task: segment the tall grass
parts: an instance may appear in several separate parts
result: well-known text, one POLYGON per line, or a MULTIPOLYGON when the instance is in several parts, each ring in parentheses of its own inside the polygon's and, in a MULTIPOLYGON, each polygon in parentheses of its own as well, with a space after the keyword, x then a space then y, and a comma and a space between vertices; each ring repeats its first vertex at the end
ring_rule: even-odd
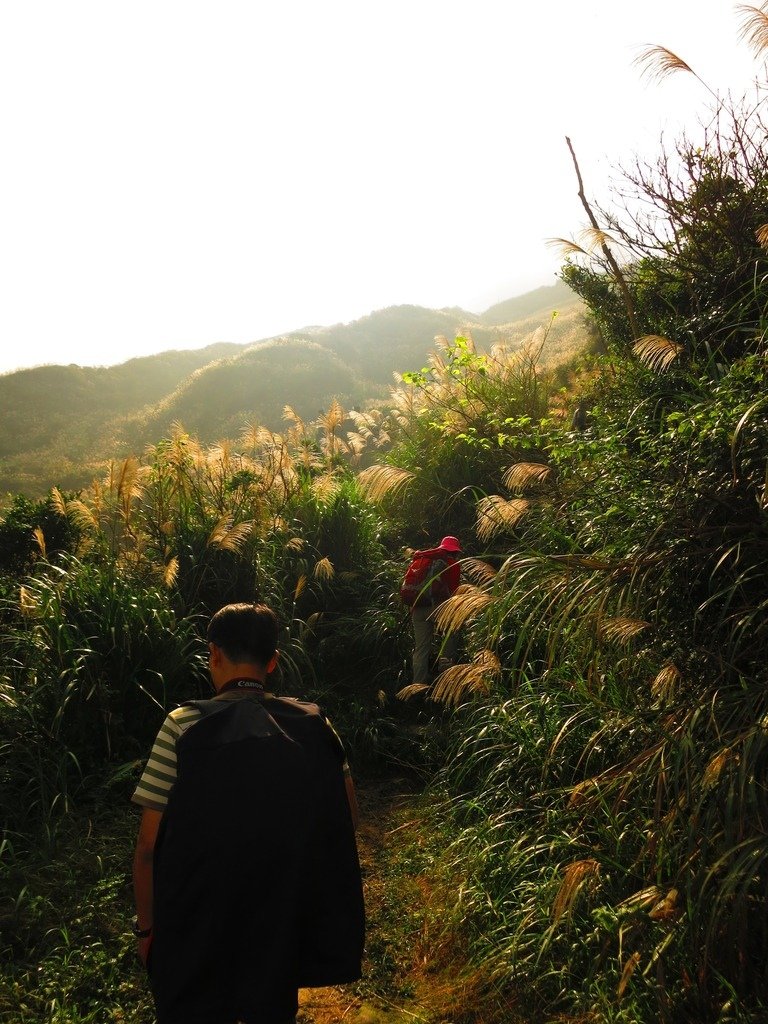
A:
POLYGON ((456 744, 443 774, 446 815, 456 831, 443 860, 452 884, 462 876, 452 926, 468 932, 474 955, 492 980, 535 992, 531 1013, 598 1011, 612 1019, 710 1020, 747 1018, 768 996, 763 959, 768 855, 764 785, 766 698, 766 524, 762 504, 768 424, 753 415, 768 382, 765 365, 749 356, 712 380, 678 371, 674 380, 629 365, 619 388, 607 376, 595 391, 592 426, 586 435, 551 434, 545 457, 550 473, 512 468, 504 479, 530 501, 523 517, 497 515, 493 531, 487 530, 488 503, 481 503, 477 532, 498 549, 508 538, 518 547, 499 564, 495 552, 487 552, 488 569, 450 600, 438 619, 444 628, 465 628, 470 653, 490 650, 504 669, 495 679, 486 676, 485 700, 474 686, 451 690, 441 676, 433 686, 433 700, 454 695, 456 744), (628 383, 633 377, 646 392, 639 403, 628 383), (742 422, 750 437, 737 444, 742 422), (730 456, 739 447, 737 473, 730 456))
POLYGON ((402 630, 397 616, 386 610, 385 591, 392 589, 384 567, 380 519, 362 498, 343 453, 351 451, 342 434, 347 416, 337 402, 314 424, 305 424, 289 409, 284 436, 253 426, 237 443, 225 441, 206 449, 177 426, 172 437, 138 457, 113 466, 108 476, 78 496, 52 491, 44 527, 36 529, 34 550, 15 574, 4 577, 0 615, 5 626, 0 640, 0 782, 8 829, 17 834, 52 833, 78 794, 84 796, 107 779, 127 790, 165 712, 177 702, 207 693, 203 640, 206 617, 227 601, 256 600, 271 603, 282 620, 280 678, 284 690, 300 695, 322 690, 329 698, 351 687, 361 706, 375 710, 377 690, 390 685, 390 651, 402 660, 402 630), (69 535, 74 553, 48 552, 46 533, 69 535))
POLYGON ((165 709, 199 691, 204 661, 192 621, 178 621, 164 593, 141 586, 111 566, 103 567, 64 555, 53 564, 39 563, 36 573, 25 581, 13 603, 7 596, 1 610, 6 625, 0 640, 2 695, 0 726, 2 733, 2 795, 7 827, 15 831, 32 831, 37 823, 48 829, 69 809, 72 796, 95 775, 120 773, 121 767, 143 755, 165 709))
POLYGON ((402 537, 419 547, 448 531, 464 535, 473 527, 476 500, 490 491, 513 455, 533 460, 540 456, 538 425, 551 413, 552 375, 541 371, 537 364, 548 333, 544 329, 525 346, 511 351, 501 342, 487 354, 477 353, 471 338, 442 339, 426 368, 402 375, 400 385, 392 391, 390 407, 379 431, 385 430, 391 447, 382 464, 372 466, 362 471, 360 480, 373 500, 380 502, 402 537))
MULTIPOLYGON (((590 1014, 605 1020, 717 1021, 762 1019, 768 998, 764 950, 768 875, 765 787, 768 639, 766 480, 768 367, 765 346, 765 253, 737 226, 767 221, 763 130, 739 153, 730 153, 722 135, 710 152, 690 154, 691 180, 668 208, 685 226, 661 255, 652 234, 627 278, 646 335, 629 346, 632 333, 614 281, 600 266, 569 274, 602 326, 609 353, 583 379, 586 421, 571 431, 555 411, 516 419, 517 437, 500 445, 507 462, 477 490, 474 559, 465 559, 466 582, 438 615, 438 627, 464 631, 467 660, 438 678, 426 696, 454 707, 452 745, 442 777, 441 828, 453 834, 442 857, 453 911, 446 926, 469 937, 475 961, 491 982, 526 992, 531 1013, 590 1014), (693 295, 673 284, 689 271, 702 287, 693 295), (742 220, 719 216, 723 208, 742 210, 742 220), (705 195, 719 200, 702 208, 705 195)), ((427 424, 444 414, 441 394, 420 415, 427 424)), ((399 465, 417 479, 415 454, 399 465)))

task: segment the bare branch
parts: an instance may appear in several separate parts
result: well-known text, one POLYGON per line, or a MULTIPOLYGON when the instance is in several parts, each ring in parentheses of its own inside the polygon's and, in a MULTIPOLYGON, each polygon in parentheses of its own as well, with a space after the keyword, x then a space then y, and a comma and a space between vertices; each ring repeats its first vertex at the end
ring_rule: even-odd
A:
MULTIPOLYGON (((637 327, 633 303, 625 278, 617 262, 605 240, 603 240, 600 246, 607 262, 621 291, 633 338, 637 338, 639 333, 637 327)), ((585 194, 583 181, 577 159, 570 138, 566 137, 566 142, 572 157, 579 188, 578 194, 592 227, 598 233, 602 232, 585 194)))

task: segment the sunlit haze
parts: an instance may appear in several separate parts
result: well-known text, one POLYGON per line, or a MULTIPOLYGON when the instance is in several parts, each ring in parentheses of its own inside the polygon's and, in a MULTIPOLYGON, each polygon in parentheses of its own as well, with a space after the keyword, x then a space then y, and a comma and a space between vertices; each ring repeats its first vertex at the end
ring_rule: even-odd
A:
POLYGON ((645 45, 664 44, 686 60, 712 89, 742 91, 759 70, 739 33, 736 5, 719 0, 648 0, 640 5, 604 0, 515 5, 506 0, 390 0, 386 3, 335 0, 273 4, 138 0, 130 4, 43 1, 3 4, 0 14, 0 130, 2 134, 0 237, 0 371, 46 363, 110 364, 171 348, 193 348, 219 341, 250 342, 311 324, 332 324, 400 303, 474 310, 555 280, 559 257, 545 239, 577 233, 584 221, 564 136, 571 136, 590 195, 604 199, 611 168, 639 151, 652 154, 660 136, 696 122, 710 96, 693 76, 678 75, 661 83, 644 78, 633 61, 645 45))

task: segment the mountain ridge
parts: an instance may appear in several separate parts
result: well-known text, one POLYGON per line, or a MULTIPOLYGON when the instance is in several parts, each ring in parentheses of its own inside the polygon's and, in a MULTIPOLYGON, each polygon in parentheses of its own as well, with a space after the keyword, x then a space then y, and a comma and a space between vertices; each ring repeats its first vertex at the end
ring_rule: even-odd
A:
MULTIPOLYGON (((503 338, 516 338, 516 345, 542 321, 548 321, 554 307, 567 308, 578 319, 582 305, 564 284, 542 288, 494 306, 480 315, 453 306, 438 310, 407 304, 387 307, 348 323, 301 329, 251 343, 218 342, 198 349, 169 349, 152 356, 137 356, 111 367, 45 364, 0 375, 0 492, 40 496, 54 484, 71 489, 81 489, 111 461, 141 452, 146 445, 158 442, 176 422, 206 443, 237 435, 246 424, 257 421, 274 430, 280 428, 286 404, 310 421, 335 398, 348 407, 386 396, 395 372, 422 367, 437 337, 470 332, 479 350, 486 349, 503 338), (527 315, 515 324, 515 311, 527 315)), ((548 343, 554 343, 563 333, 560 323, 548 343)))

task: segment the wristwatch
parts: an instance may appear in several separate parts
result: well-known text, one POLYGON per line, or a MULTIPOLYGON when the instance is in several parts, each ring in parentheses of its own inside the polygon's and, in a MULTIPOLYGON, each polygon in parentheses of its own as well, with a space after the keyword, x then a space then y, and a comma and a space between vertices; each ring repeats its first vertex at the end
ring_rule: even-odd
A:
POLYGON ((132 932, 135 937, 141 939, 149 937, 152 932, 152 926, 144 929, 139 928, 138 922, 138 918, 134 917, 131 924, 132 928, 132 932))

